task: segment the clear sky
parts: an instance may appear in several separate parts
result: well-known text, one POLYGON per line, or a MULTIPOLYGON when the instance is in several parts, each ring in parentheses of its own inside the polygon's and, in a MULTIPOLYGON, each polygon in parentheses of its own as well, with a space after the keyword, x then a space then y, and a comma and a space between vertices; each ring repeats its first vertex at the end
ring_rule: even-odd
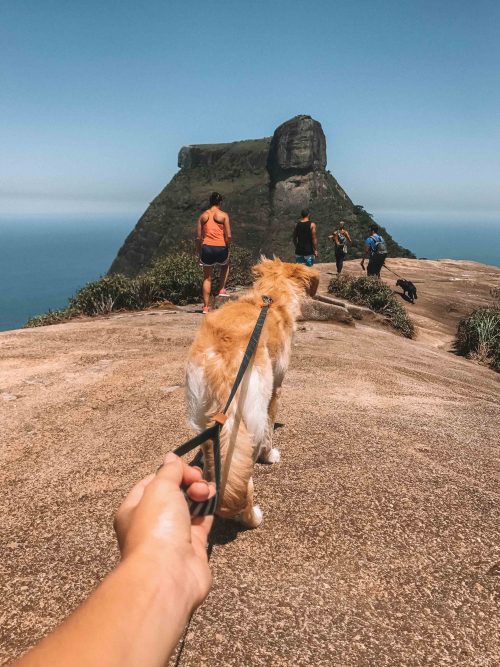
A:
POLYGON ((177 152, 183 144, 223 142, 270 135, 278 124, 299 113, 308 113, 321 122, 327 137, 328 166, 353 199, 370 210, 461 210, 489 214, 500 209, 500 8, 499 0, 308 0, 145 0, 0 0, 0 213, 70 211, 141 211, 177 171, 177 152))

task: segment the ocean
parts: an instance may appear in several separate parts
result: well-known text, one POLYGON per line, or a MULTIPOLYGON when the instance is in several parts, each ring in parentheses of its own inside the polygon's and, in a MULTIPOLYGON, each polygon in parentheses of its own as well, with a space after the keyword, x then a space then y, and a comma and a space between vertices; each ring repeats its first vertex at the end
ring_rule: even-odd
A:
MULTIPOLYGON (((136 223, 137 216, 131 215, 115 217, 62 218, 64 217, 0 219, 0 331, 19 328, 32 316, 63 307, 78 288, 106 273, 119 248, 136 223)), ((419 258, 433 258, 467 259, 500 266, 500 214, 470 217, 460 214, 379 211, 374 213, 375 220, 385 227, 400 244, 412 250, 419 258)))
POLYGON ((0 219, 0 331, 19 328, 32 316, 65 307, 69 298, 83 285, 106 274, 119 248, 137 221, 137 217, 65 218, 57 216, 49 219, 33 218, 0 219))
POLYGON ((386 228, 399 244, 411 250, 418 258, 437 259, 456 259, 469 260, 500 267, 500 212, 477 214, 472 215, 459 212, 378 211, 373 213, 375 220, 386 228))

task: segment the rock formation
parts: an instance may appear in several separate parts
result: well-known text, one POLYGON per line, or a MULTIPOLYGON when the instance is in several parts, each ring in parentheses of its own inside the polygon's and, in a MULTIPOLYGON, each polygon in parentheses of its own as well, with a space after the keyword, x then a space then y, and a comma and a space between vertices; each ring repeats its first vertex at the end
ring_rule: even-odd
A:
MULTIPOLYGON (((277 254, 287 260, 293 257, 291 235, 301 207, 307 206, 318 225, 320 260, 325 261, 333 259, 333 246, 327 237, 341 218, 346 221, 354 243, 349 257, 360 257, 370 218, 360 205, 356 207, 327 168, 326 141, 320 122, 302 114, 280 125, 271 138, 222 144, 185 146, 180 149, 178 160, 179 171, 150 205, 124 243, 112 265, 110 272, 134 275, 149 265, 157 257, 176 251, 180 242, 193 239, 195 219, 206 206, 210 191, 219 191, 225 196, 224 207, 231 215, 234 242, 251 249, 255 253, 277 254)), ((410 252, 395 243, 387 232, 383 229, 390 255, 412 257, 410 252)))

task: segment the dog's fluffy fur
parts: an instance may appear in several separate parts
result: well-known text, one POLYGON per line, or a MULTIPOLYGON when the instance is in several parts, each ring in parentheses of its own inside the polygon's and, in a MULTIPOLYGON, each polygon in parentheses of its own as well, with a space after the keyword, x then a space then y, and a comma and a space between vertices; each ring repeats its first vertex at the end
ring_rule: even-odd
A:
MULTIPOLYGON (((261 309, 263 295, 271 297, 273 302, 268 312, 259 343, 228 413, 228 419, 221 432, 222 486, 222 498, 218 515, 238 518, 249 527, 257 527, 263 519, 260 507, 253 505, 253 467, 256 460, 271 463, 279 461, 280 452, 271 445, 281 386, 289 363, 292 338, 302 299, 308 294, 313 296, 318 288, 319 276, 317 271, 300 264, 284 263, 278 259, 270 260, 264 259, 252 269, 256 279, 252 291, 236 301, 228 303, 218 310, 206 315, 189 354, 186 377, 188 415, 190 425, 198 431, 207 428, 213 416, 224 408, 253 329, 261 309)), ((206 480, 214 480, 214 463, 211 445, 207 442, 203 447, 206 480)))
POLYGON ((415 285, 410 281, 403 279, 399 279, 396 281, 396 285, 402 288, 404 296, 406 294, 408 298, 413 304, 417 297, 417 291, 415 285))

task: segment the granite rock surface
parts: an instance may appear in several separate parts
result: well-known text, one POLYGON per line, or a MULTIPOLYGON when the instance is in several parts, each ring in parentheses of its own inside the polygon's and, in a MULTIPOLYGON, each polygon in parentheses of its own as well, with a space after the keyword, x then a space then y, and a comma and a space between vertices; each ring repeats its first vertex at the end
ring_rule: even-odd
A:
MULTIPOLYGON (((434 666, 497 667, 500 648, 497 613, 500 596, 500 523, 498 473, 500 375, 450 352, 457 320, 474 307, 488 303, 491 287, 500 286, 500 269, 470 262, 394 260, 390 266, 416 283, 420 297, 411 312, 417 326, 417 339, 410 341, 367 319, 350 326, 334 322, 303 322, 298 326, 275 432, 275 443, 283 455, 280 464, 255 467, 256 499, 265 513, 261 528, 246 532, 229 522, 217 522, 212 538, 213 591, 193 618, 176 665, 311 667, 434 666)), ((119 559, 111 523, 114 511, 135 481, 155 470, 165 453, 192 435, 185 423, 184 364, 202 315, 198 306, 146 311, 0 334, 0 416, 2 427, 0 516, 1 532, 0 661, 7 661, 30 647, 81 602, 119 559)), ((320 293, 325 295, 332 265, 321 265, 320 293)), ((360 275, 359 262, 347 262, 345 271, 360 275)))

